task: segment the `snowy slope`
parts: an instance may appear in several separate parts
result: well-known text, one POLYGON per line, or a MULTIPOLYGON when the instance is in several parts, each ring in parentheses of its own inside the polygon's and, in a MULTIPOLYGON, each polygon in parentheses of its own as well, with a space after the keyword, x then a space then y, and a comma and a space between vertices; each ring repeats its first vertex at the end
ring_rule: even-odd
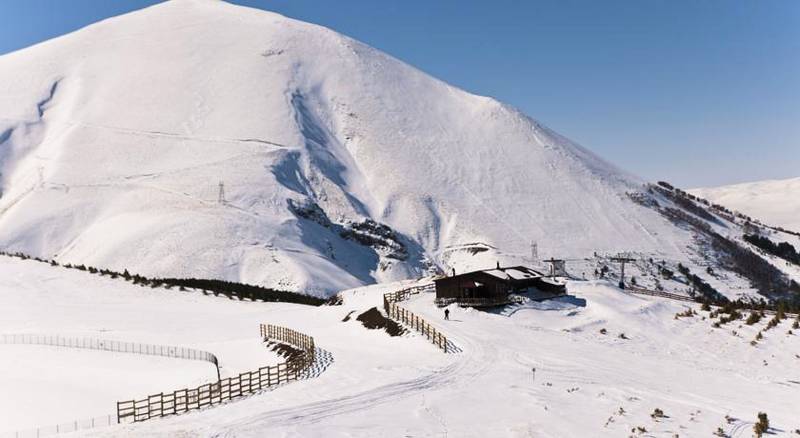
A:
POLYGON ((630 201, 625 192, 641 190, 643 183, 507 105, 456 89, 374 49, 332 31, 270 13, 210 0, 176 0, 101 22, 71 34, 0 57, 0 248, 59 260, 157 276, 188 276, 226 279, 321 294, 370 283, 416 277, 435 270, 464 269, 522 262, 534 241, 543 257, 574 257, 627 251, 684 261, 693 237, 649 209, 630 201))
POLYGON ((700 188, 689 190, 693 194, 756 218, 769 225, 781 227, 793 231, 800 232, 800 178, 761 181, 709 188, 700 188))
MULTIPOLYGON (((391 338, 383 331, 366 329, 355 319, 342 323, 345 315, 381 305, 382 293, 406 286, 390 283, 343 292, 344 305, 315 307, 281 303, 245 302, 159 288, 139 287, 77 271, 0 257, 0 333, 28 331, 68 334, 102 333, 106 337, 128 341, 147 341, 200 347, 219 354, 224 376, 237 371, 228 367, 232 358, 243 365, 268 360, 254 333, 261 321, 289 326, 315 337, 317 345, 331 354, 332 363, 320 376, 217 407, 143 423, 85 431, 77 436, 301 437, 446 436, 469 437, 626 437, 634 427, 643 427, 649 432, 633 436, 708 437, 720 426, 732 437, 749 437, 758 411, 767 412, 776 436, 790 436, 800 425, 796 407, 800 400, 800 336, 787 334, 792 322, 784 320, 753 347, 750 342, 767 321, 748 326, 740 320, 717 329, 698 305, 626 294, 603 282, 575 282, 568 285, 572 298, 540 305, 541 309, 522 309, 510 316, 451 307, 451 321, 443 321, 430 293, 415 296, 403 305, 428 319, 458 345, 460 353, 446 355, 416 333, 391 338), (677 319, 673 316, 691 306, 701 315, 677 319), (658 407, 668 418, 653 419, 650 415, 658 407)), ((28 391, 0 393, 0 437, 2 432, 102 414, 114 409, 117 396, 138 396, 182 387, 190 377, 184 361, 172 362, 145 379, 149 366, 132 361, 125 367, 113 353, 104 353, 100 378, 111 383, 106 389, 87 390, 86 377, 71 350, 50 349, 50 381, 29 381, 28 391), (45 390, 53 394, 45 403, 37 398, 45 390)), ((39 357, 27 351, 3 367, 3 387, 30 374, 24 364, 39 357)))

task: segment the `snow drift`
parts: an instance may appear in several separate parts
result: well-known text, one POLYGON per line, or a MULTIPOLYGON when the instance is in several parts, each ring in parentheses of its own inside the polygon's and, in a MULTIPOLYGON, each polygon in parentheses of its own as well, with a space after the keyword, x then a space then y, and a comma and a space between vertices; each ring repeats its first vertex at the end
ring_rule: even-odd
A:
POLYGON ((209 0, 176 0, 94 24, 81 30, 0 58, 0 248, 153 276, 220 278, 318 294, 375 282, 406 278, 441 269, 462 269, 517 262, 528 254, 533 240, 543 256, 580 256, 623 250, 680 257, 692 237, 651 210, 632 202, 625 193, 638 190, 643 183, 507 105, 454 88, 372 48, 327 29, 270 13, 209 0))

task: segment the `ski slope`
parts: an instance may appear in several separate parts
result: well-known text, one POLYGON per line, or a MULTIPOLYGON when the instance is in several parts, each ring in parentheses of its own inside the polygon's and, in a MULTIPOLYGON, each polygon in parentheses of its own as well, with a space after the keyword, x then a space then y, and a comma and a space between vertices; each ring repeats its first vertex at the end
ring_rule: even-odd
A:
MULTIPOLYGON (((243 366, 269 359, 252 332, 260 321, 281 324, 315 336, 316 344, 330 353, 333 362, 318 376, 214 408, 137 424, 93 429, 77 435, 110 437, 153 436, 328 436, 332 437, 409 436, 522 437, 628 436, 632 428, 645 427, 648 436, 706 437, 719 427, 736 437, 749 437, 757 412, 767 412, 777 436, 787 436, 800 426, 795 408, 800 400, 800 339, 788 333, 790 320, 764 333, 764 339, 752 347, 749 342, 766 324, 766 319, 750 327, 739 321, 715 330, 707 318, 673 318, 693 304, 629 295, 603 282, 571 282, 568 288, 572 297, 513 312, 512 316, 451 307, 451 321, 443 321, 430 293, 417 295, 403 305, 436 325, 460 348, 460 353, 446 354, 415 333, 393 338, 382 331, 365 329, 355 318, 343 323, 344 315, 382 305, 382 293, 410 286, 410 282, 371 286, 343 292, 344 305, 317 307, 277 303, 240 302, 191 292, 137 287, 123 282, 28 261, 0 258, 0 332, 40 329, 73 333, 92 333, 102 328, 104 336, 175 343, 206 349, 218 355, 225 375, 233 358, 243 366), (658 407, 668 416, 657 420, 649 416, 658 407)), ((81 397, 63 397, 61 403, 91 414, 99 399, 88 391, 81 397)), ((108 361, 102 372, 124 379, 132 369, 108 361)), ((40 423, 50 423, 51 414, 40 410, 40 423)), ((0 396, 3 406, 12 395, 4 391, 0 396)), ((80 365, 68 360, 64 366, 80 365)))
POLYGON ((428 273, 521 263, 535 241, 542 256, 575 257, 630 251, 681 260, 693 242, 691 234, 672 225, 656 213, 631 201, 626 193, 642 190, 641 181, 502 102, 461 91, 373 48, 328 29, 271 13, 211 0, 174 0, 92 25, 70 34, 0 57, 0 121, 0 247, 74 264, 83 264, 157 277, 193 277, 225 279, 321 295, 367 284, 418 277, 428 273), (342 232, 378 223, 390 227, 373 234, 346 237, 342 232))
POLYGON ((800 232, 800 178, 789 178, 791 179, 761 181, 709 188, 698 188, 690 190, 691 193, 758 219, 769 225, 782 227, 791 231, 800 232))

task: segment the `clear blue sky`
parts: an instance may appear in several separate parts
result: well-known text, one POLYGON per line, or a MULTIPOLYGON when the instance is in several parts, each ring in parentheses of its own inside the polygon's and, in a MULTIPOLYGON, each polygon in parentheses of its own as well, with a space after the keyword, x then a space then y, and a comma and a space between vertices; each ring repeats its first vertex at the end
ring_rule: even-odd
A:
MULTIPOLYGON (((271 10, 291 17, 324 25, 378 48, 458 87, 507 102, 624 168, 652 180, 664 179, 685 187, 800 176, 800 0, 632 0, 462 1, 372 0, 341 1, 279 0, 234 0, 241 4, 271 10)), ((149 0, 0 0, 0 53, 5 53, 76 29, 100 19, 157 3, 149 0)))

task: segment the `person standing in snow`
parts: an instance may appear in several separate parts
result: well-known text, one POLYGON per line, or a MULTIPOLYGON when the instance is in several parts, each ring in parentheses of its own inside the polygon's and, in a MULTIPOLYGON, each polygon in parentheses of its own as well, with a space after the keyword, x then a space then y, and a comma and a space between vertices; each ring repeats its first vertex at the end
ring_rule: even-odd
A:
POLYGON ((444 312, 444 318, 445 320, 449 320, 449 313, 450 313, 449 309, 445 309, 444 312))

